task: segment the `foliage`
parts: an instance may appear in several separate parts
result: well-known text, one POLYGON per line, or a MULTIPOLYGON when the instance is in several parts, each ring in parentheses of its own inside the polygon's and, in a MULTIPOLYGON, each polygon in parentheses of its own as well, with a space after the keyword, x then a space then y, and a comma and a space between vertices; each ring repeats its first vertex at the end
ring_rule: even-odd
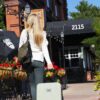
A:
POLYGON ((27 73, 23 70, 21 68, 21 64, 17 63, 16 64, 14 60, 10 61, 6 60, 7 61, 0 62, 0 80, 3 80, 7 79, 5 80, 14 78, 20 80, 25 80, 27 77, 27 73))
POLYGON ((92 5, 92 4, 89 5, 87 1, 82 0, 79 5, 76 6, 76 10, 77 8, 78 12, 72 12, 71 15, 73 19, 85 18, 89 18, 100 17, 100 8, 97 7, 92 5))
POLYGON ((5 9, 4 4, 4 0, 0 0, 0 29, 5 29, 5 9))
POLYGON ((27 73, 23 70, 15 69, 14 71, 11 67, 11 69, 7 68, 0 68, 0 80, 2 80, 13 79, 14 78, 19 80, 23 80, 27 79, 27 73))
POLYGON ((96 33, 96 36, 88 38, 83 40, 82 43, 91 45, 94 44, 95 46, 95 51, 97 58, 95 59, 99 59, 100 62, 100 8, 95 6, 91 4, 89 5, 87 1, 83 0, 82 0, 79 5, 76 6, 77 12, 72 12, 71 15, 73 19, 88 18, 92 18, 93 20, 93 28, 96 33))
POLYGON ((100 71, 97 71, 95 77, 96 82, 95 85, 94 91, 95 89, 95 91, 100 90, 100 71))
MULTIPOLYGON (((100 16, 99 17, 95 17, 93 22, 93 28, 98 36, 99 35, 100 36, 100 16)), ((99 9, 100 10, 100 9, 99 9)), ((99 12, 100 12, 100 11, 99 12)))
POLYGON ((56 82, 60 82, 60 84, 63 77, 64 77, 66 73, 64 68, 58 67, 57 65, 53 65, 54 69, 48 69, 46 68, 44 72, 44 78, 45 82, 49 82, 47 81, 51 82, 56 81, 56 82))
POLYGON ((84 39, 84 41, 82 43, 90 45, 93 44, 95 45, 95 51, 96 57, 100 59, 100 36, 95 36, 93 37, 84 39))
POLYGON ((55 74, 55 70, 53 69, 45 69, 44 73, 44 77, 47 78, 53 78, 55 74))

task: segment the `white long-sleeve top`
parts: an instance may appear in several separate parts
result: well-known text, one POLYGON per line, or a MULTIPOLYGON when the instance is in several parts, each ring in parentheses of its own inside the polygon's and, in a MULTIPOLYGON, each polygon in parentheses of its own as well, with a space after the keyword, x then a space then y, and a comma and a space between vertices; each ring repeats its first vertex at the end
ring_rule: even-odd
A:
MULTIPOLYGON (((40 46, 42 47, 38 47, 34 41, 33 38, 33 34, 28 32, 29 36, 29 41, 31 46, 32 54, 32 61, 36 60, 39 61, 44 62, 44 57, 45 59, 47 63, 47 64, 51 64, 51 62, 48 50, 48 42, 46 38, 46 33, 44 30, 42 33, 44 38, 43 41, 42 45, 40 46)), ((28 30, 24 29, 21 34, 19 44, 19 49, 27 40, 27 31, 28 30)))

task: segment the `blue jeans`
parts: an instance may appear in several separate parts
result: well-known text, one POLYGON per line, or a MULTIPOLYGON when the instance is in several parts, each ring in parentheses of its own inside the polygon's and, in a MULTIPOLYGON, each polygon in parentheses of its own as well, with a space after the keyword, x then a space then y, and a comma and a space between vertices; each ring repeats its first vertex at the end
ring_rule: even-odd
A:
POLYGON ((29 81, 31 92, 32 100, 36 100, 36 97, 37 93, 36 95, 37 91, 37 84, 39 83, 43 83, 43 79, 44 69, 44 63, 39 61, 33 61, 32 63, 32 67, 35 69, 29 74, 29 81))

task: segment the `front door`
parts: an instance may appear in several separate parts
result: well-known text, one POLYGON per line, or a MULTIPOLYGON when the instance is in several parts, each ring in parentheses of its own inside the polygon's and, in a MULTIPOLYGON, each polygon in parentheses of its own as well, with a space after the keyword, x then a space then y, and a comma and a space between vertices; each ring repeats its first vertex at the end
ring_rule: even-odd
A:
POLYGON ((82 61, 80 57, 80 53, 81 51, 79 47, 77 47, 73 48, 75 47, 71 48, 73 47, 69 48, 69 47, 65 49, 65 65, 66 69, 67 77, 68 82, 78 82, 82 81, 83 77, 83 70, 82 61))

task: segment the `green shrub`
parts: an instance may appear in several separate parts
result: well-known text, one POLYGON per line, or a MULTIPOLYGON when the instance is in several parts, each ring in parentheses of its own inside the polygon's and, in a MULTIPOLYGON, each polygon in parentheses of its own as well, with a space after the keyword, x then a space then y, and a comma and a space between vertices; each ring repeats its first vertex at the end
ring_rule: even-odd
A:
POLYGON ((95 81, 96 79, 95 86, 95 90, 94 88, 95 91, 100 90, 100 71, 97 71, 95 75, 95 81))

